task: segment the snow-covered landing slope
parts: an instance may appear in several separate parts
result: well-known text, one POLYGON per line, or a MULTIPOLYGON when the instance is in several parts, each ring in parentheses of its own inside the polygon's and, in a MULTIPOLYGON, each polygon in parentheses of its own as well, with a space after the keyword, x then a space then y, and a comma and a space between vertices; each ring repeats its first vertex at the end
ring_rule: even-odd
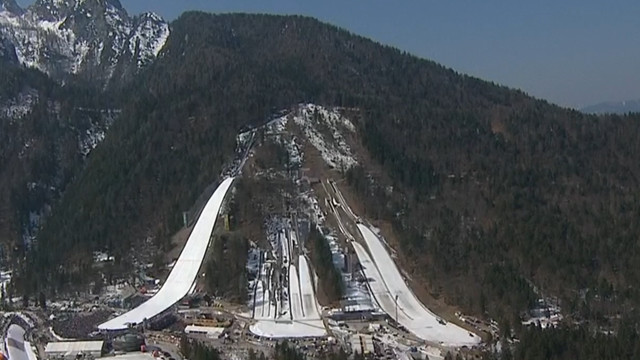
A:
POLYGON ((300 281, 300 286, 303 310, 304 314, 303 320, 317 320, 321 319, 318 309, 318 303, 313 286, 313 278, 310 271, 310 268, 306 259, 302 254, 299 257, 300 281))
POLYGON ((31 346, 30 342, 26 341, 25 336, 26 332, 20 325, 13 324, 8 327, 5 342, 5 346, 10 360, 37 360, 37 357, 31 346))
MULTIPOLYGON (((256 335, 268 338, 301 338, 322 337, 327 335, 325 327, 318 310, 318 304, 313 287, 311 272, 306 259, 302 254, 297 259, 300 276, 299 277, 294 264, 289 265, 289 290, 292 313, 288 320, 284 318, 275 319, 269 319, 264 317, 260 318, 256 315, 256 323, 250 326, 250 331, 256 335)), ((256 314, 262 311, 257 307, 262 305, 256 303, 256 314)))
POLYGON ((454 346, 475 345, 482 341, 479 337, 456 325, 451 323, 443 325, 438 322, 438 317, 426 308, 409 288, 396 265, 379 238, 366 226, 358 223, 358 228, 372 256, 370 257, 360 244, 353 242, 354 248, 368 278, 373 293, 383 310, 395 319, 395 299, 397 295, 398 313, 398 322, 404 326, 411 332, 422 339, 433 342, 442 343, 446 346, 454 346))
POLYGON ((291 314, 293 319, 300 319, 304 318, 304 314, 302 302, 302 297, 300 289, 300 284, 298 275, 297 270, 295 266, 289 266, 289 278, 290 296, 291 314))
POLYGON ((282 322, 262 320, 250 326, 250 331, 254 334, 261 337, 273 339, 296 338, 315 338, 327 336, 326 330, 321 320, 310 322, 312 321, 304 321, 282 322))
POLYGON ((129 324, 138 324, 165 311, 189 293, 196 279, 205 255, 216 220, 224 199, 233 182, 234 178, 227 178, 217 188, 205 206, 167 280, 160 290, 149 300, 125 314, 99 325, 99 330, 117 330, 126 329, 129 324))

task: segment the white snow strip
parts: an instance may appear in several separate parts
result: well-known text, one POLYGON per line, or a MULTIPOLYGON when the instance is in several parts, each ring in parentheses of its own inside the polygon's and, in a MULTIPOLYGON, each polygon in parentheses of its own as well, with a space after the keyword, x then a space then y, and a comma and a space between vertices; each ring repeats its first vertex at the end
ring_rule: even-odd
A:
POLYGON ((31 355, 33 352, 29 343, 25 341, 25 336, 26 332, 21 326, 14 324, 9 326, 5 340, 5 343, 8 354, 9 359, 14 360, 32 360, 31 355))
POLYGON ((29 360, 38 360, 37 355, 35 352, 33 347, 30 342, 26 341, 24 341, 24 345, 27 356, 29 360))
MULTIPOLYGON (((282 289, 282 292, 278 291, 275 293, 276 299, 279 303, 279 310, 277 316, 278 319, 291 319, 289 302, 288 293, 288 287, 286 287, 282 289)), ((289 239, 287 235, 286 229, 283 229, 278 233, 277 238, 279 242, 281 251, 281 256, 284 266, 290 266, 290 252, 289 239)))
POLYGON ((269 319, 274 317, 275 311, 275 305, 272 304, 271 300, 270 289, 265 289, 261 281, 259 284, 259 295, 256 299, 256 318, 260 318, 269 319))
POLYGON ((149 300, 132 310, 116 318, 99 325, 99 330, 117 330, 126 329, 129 324, 139 324, 145 319, 150 319, 166 310, 185 296, 189 291, 197 276, 205 255, 216 220, 226 194, 232 185, 234 178, 226 178, 218 187, 205 206, 186 243, 167 280, 160 290, 149 300))
MULTIPOLYGON (((381 274, 376 267, 375 264, 363 246, 356 242, 352 242, 355 251, 368 282, 371 292, 381 309, 382 309, 390 316, 395 319, 395 301, 385 284, 381 274)), ((402 309, 398 309, 398 319, 401 324, 411 319, 406 315, 402 309)))
POLYGON ((300 285, 297 270, 295 266, 289 266, 289 276, 290 298, 290 302, 292 310, 292 315, 293 319, 303 319, 304 317, 303 307, 301 297, 300 285))
POLYGON ((286 230, 282 229, 278 234, 278 239, 281 249, 281 253, 283 264, 283 265, 288 266, 290 262, 289 261, 290 255, 289 240, 285 232, 286 230))
POLYGON ((437 316, 427 309, 417 298, 407 285, 398 268, 378 237, 366 226, 358 223, 358 228, 364 239, 372 255, 371 259, 360 244, 353 242, 356 253, 363 267, 373 293, 381 308, 394 319, 396 315, 396 303, 395 298, 397 296, 398 322, 420 338, 429 341, 439 342, 446 346, 454 346, 475 345, 482 341, 479 337, 456 325, 451 323, 444 325, 440 324, 437 316))
POLYGON ((271 318, 264 316, 264 310, 261 312, 258 307, 260 304, 256 303, 256 323, 250 326, 250 331, 254 334, 262 337, 271 338, 305 338, 322 337, 327 335, 323 322, 318 312, 318 306, 314 291, 308 265, 304 256, 300 255, 299 259, 300 275, 299 280, 297 272, 293 263, 289 267, 289 283, 291 308, 293 319, 289 316, 282 316, 277 319, 273 319, 274 314, 270 314, 271 318), (259 319, 258 313, 262 314, 262 318, 259 319))
POLYGON ((302 298, 302 302, 304 314, 304 318, 310 320, 317 320, 321 319, 318 309, 318 304, 313 287, 313 279, 310 273, 309 266, 306 259, 303 255, 299 255, 300 281, 300 287, 302 298))

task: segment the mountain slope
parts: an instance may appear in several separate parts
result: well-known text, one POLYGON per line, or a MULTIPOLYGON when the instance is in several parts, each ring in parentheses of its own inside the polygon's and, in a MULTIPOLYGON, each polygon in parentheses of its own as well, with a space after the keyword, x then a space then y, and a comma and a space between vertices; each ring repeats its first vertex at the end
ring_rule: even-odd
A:
POLYGON ((278 111, 301 102, 357 108, 360 115, 355 124, 364 148, 376 164, 353 168, 345 175, 369 216, 392 223, 398 235, 394 243, 410 276, 422 281, 430 292, 475 313, 515 318, 536 300, 538 288, 564 299, 569 312, 598 311, 640 303, 640 295, 632 285, 640 281, 640 245, 636 242, 640 204, 637 192, 640 168, 634 157, 640 150, 637 140, 640 123, 638 117, 594 117, 557 107, 516 91, 464 75, 309 18, 256 15, 210 15, 188 12, 172 24, 172 32, 163 50, 164 55, 140 73, 123 95, 122 115, 103 144, 92 153, 85 170, 71 186, 44 229, 28 275, 34 287, 82 280, 91 269, 90 250, 105 249, 125 262, 132 245, 151 237, 161 247, 180 226, 182 212, 190 207, 203 189, 218 178, 223 163, 232 156, 236 132, 244 126, 259 124, 278 111), (583 293, 587 292, 588 310, 581 306, 583 293))
POLYGON ((0 194, 4 200, 0 206, 0 241, 2 261, 20 259, 28 249, 32 247, 40 227, 56 202, 74 176, 81 171, 85 159, 104 137, 107 130, 118 113, 108 107, 109 99, 98 91, 70 84, 63 88, 38 71, 22 68, 16 64, 0 62, 0 194))
POLYGON ((155 14, 147 13, 132 18, 127 13, 118 0, 71 0, 67 1, 47 0, 38 0, 26 10, 21 9, 13 0, 3 0, 0 10, 0 34, 14 49, 17 60, 24 66, 41 70, 56 79, 63 79, 70 74, 78 74, 104 83, 111 79, 118 67, 131 68, 135 69, 150 63, 158 54, 169 34, 168 24, 155 14))
POLYGON ((614 102, 606 102, 593 105, 585 107, 579 110, 585 113, 592 114, 623 114, 631 112, 640 112, 640 100, 628 100, 630 101, 614 102))

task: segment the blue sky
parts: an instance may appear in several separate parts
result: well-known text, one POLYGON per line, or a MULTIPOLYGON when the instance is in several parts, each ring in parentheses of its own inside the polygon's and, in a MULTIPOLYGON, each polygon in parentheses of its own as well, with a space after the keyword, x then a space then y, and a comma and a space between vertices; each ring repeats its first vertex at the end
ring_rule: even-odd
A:
MULTIPOLYGON (((640 98, 640 1, 548 0, 526 1, 485 1, 413 0, 399 1, 359 0, 322 0, 318 1, 296 0, 269 1, 265 0, 120 0, 130 13, 152 10, 171 21, 184 11, 197 9, 212 12, 250 12, 309 15, 378 41, 436 61, 455 70, 523 90, 530 94, 565 106, 580 107, 604 101, 619 101, 640 98)), ((33 1, 18 0, 23 6, 33 1)))

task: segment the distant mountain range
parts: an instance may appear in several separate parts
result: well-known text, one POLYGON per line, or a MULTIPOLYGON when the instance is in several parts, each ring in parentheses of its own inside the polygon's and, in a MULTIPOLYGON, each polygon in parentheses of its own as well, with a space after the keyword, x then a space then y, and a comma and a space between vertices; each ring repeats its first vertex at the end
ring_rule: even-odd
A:
POLYGON ((636 100, 633 100, 617 102, 605 102, 597 104, 584 107, 580 110, 585 113, 598 114, 603 114, 607 113, 614 114, 623 114, 631 112, 640 112, 640 99, 636 100))
POLYGON ((156 57, 169 35, 169 25, 155 13, 146 13, 133 17, 129 16, 118 0, 74 0, 70 1, 48 0, 38 0, 26 9, 22 9, 14 0, 0 0, 0 58, 43 71, 55 79, 60 79, 72 74, 103 82, 110 80, 114 73, 130 73, 129 69, 136 69, 151 62, 156 57))

